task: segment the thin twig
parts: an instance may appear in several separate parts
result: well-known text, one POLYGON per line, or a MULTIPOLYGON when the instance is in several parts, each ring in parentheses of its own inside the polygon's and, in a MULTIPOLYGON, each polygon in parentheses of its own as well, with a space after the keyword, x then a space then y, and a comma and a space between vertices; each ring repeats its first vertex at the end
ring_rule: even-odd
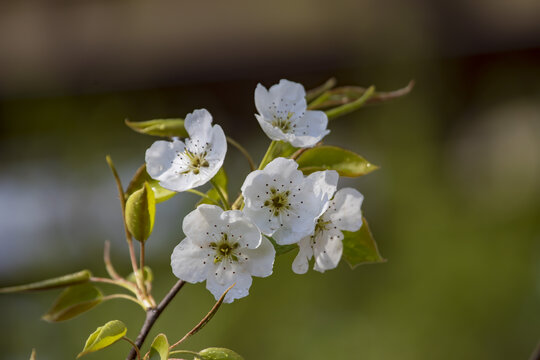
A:
POLYGON ((141 360, 141 356, 139 348, 133 341, 126 337, 123 337, 122 339, 128 342, 132 345, 132 349, 136 352, 138 359, 141 360))
POLYGON ((251 156, 247 150, 241 145, 236 141, 228 136, 226 138, 229 143, 235 147, 244 155, 248 162, 250 167, 251 171, 254 171, 256 168, 255 164, 251 156))
POLYGON ((110 259, 110 243, 107 239, 107 241, 105 241, 104 250, 104 261, 106 269, 108 273, 111 278, 117 280, 122 279, 122 278, 116 271, 110 259))
POLYGON ((223 302, 226 295, 236 284, 236 283, 227 288, 216 303, 203 319, 190 331, 182 338, 174 344, 169 347, 169 350, 171 350, 175 347, 180 344, 188 338, 196 333, 206 325, 211 319, 215 314, 223 302))
POLYGON ((112 172, 115 179, 120 200, 121 203, 122 215, 126 239, 128 244, 131 262, 133 270, 137 283, 137 285, 142 294, 145 294, 144 288, 144 284, 138 275, 138 271, 137 262, 134 249, 132 237, 127 226, 127 223, 125 219, 125 205, 126 207, 125 195, 123 189, 123 185, 110 156, 106 155, 106 160, 112 172))
POLYGON ((111 294, 113 295, 108 295, 103 297, 102 300, 104 301, 114 299, 126 299, 131 301, 134 302, 139 305, 144 309, 145 309, 145 307, 142 302, 139 301, 139 300, 132 296, 124 294, 111 294))
POLYGON ((218 184, 212 179, 210 181, 212 185, 216 191, 226 211, 230 209, 230 205, 228 201, 227 197, 218 184))
MULTIPOLYGON (((145 321, 135 342, 136 345, 140 348, 144 342, 147 336, 155 322, 164 310, 180 290, 184 285, 186 281, 179 280, 169 291, 156 308, 152 308, 147 310, 146 317, 145 321)), ((127 360, 132 360, 135 358, 136 354, 135 350, 133 348, 126 359, 127 360)))

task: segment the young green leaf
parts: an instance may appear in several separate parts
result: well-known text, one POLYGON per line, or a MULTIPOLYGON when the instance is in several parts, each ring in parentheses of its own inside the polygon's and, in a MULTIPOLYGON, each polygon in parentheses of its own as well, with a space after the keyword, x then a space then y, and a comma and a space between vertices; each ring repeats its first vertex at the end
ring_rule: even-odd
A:
POLYGON ((305 174, 310 174, 316 171, 329 170, 336 170, 340 176, 351 177, 356 177, 365 175, 379 168, 370 163, 360 155, 348 150, 334 146, 319 146, 304 151, 296 160, 299 165, 299 169, 305 174))
POLYGON ((125 217, 126 215, 126 223, 129 231, 138 241, 143 242, 147 240, 153 229, 155 214, 155 200, 154 193, 149 184, 145 182, 143 187, 131 194, 126 202, 125 217))
MULTIPOLYGON (((217 173, 211 180, 215 185, 219 187, 228 201, 228 190, 227 192, 228 179, 227 174, 222 166, 217 173)), ((216 189, 212 187, 206 194, 209 198, 219 203, 220 197, 216 189)), ((197 204, 197 206, 201 204, 215 204, 215 203, 206 198, 202 198, 197 204)))
POLYGON ((126 199, 134 192, 141 188, 144 184, 145 181, 150 185, 154 193, 155 201, 157 203, 163 202, 171 198, 177 194, 176 192, 166 189, 161 186, 158 181, 151 178, 148 174, 146 170, 146 164, 144 164, 140 167, 139 167, 127 188, 125 194, 126 199))
POLYGON ((158 119, 140 122, 132 122, 126 119, 125 122, 128 127, 137 132, 143 134, 155 136, 166 137, 180 137, 184 138, 189 136, 184 126, 184 119, 158 119))
POLYGON ((353 232, 343 231, 344 236, 343 243, 343 257, 353 269, 360 264, 369 263, 377 263, 386 261, 380 254, 367 222, 365 218, 363 218, 363 224, 359 231, 353 232))
POLYGON ((169 344, 167 338, 165 334, 161 333, 156 336, 152 343, 149 355, 149 360, 167 360, 169 355, 169 344))
POLYGON ((46 314, 42 316, 42 319, 49 322, 57 322, 67 320, 77 316, 91 309, 101 303, 103 298, 103 295, 99 289, 89 283, 69 287, 63 291, 46 314))
POLYGON ((198 352, 202 359, 200 360, 243 360, 243 357, 237 353, 229 349, 223 348, 208 348, 198 352))
POLYGON ((100 327, 97 328, 96 331, 89 336, 81 353, 78 354, 77 358, 82 356, 99 350, 109 346, 116 342, 124 337, 127 332, 127 328, 125 326, 121 321, 117 320, 113 320, 100 327))
POLYGON ((8 293, 21 292, 32 291, 45 290, 68 286, 81 283, 88 282, 92 275, 90 271, 84 270, 79 272, 54 278, 32 283, 28 284, 8 287, 0 288, 0 293, 8 293))

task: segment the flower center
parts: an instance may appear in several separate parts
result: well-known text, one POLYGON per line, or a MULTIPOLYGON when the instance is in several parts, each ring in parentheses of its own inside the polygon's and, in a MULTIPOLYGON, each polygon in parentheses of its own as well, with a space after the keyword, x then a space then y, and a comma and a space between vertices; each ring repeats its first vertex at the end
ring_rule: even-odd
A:
POLYGON ((287 117, 285 118, 281 117, 277 117, 276 115, 273 116, 273 120, 271 124, 286 133, 290 132, 292 130, 290 118, 294 115, 294 113, 288 112, 287 117))
POLYGON ((279 192, 274 188, 270 188, 270 197, 264 202, 264 206, 269 207, 274 216, 278 216, 281 211, 290 209, 290 204, 288 200, 289 194, 290 196, 290 191, 279 192))
POLYGON ((238 261, 238 257, 234 254, 234 250, 238 248, 239 244, 235 243, 231 244, 228 240, 228 236, 225 232, 222 236, 221 240, 217 243, 214 242, 210 243, 210 247, 216 251, 216 254, 214 258, 214 263, 218 263, 226 259, 228 259, 235 262, 238 261))
POLYGON ((205 151, 201 153, 195 153, 190 151, 186 149, 184 153, 188 160, 188 168, 187 170, 183 172, 183 174, 187 173, 192 172, 197 176, 200 172, 200 168, 203 167, 209 167, 209 164, 207 160, 206 161, 207 152, 205 151))
POLYGON ((332 222, 330 221, 324 221, 324 220, 321 216, 317 221, 315 228, 314 234, 321 231, 327 230, 329 229, 328 225, 332 222))

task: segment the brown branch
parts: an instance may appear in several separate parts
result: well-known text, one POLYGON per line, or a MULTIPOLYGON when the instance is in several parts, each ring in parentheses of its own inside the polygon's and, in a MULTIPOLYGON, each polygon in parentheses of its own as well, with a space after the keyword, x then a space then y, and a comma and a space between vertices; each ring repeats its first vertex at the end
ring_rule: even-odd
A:
POLYGON ((535 350, 531 355, 529 359, 530 360, 540 360, 540 344, 538 344, 537 348, 535 350))
MULTIPOLYGON (((146 318, 144 323, 137 338, 136 337, 135 345, 140 349, 152 327, 163 311, 168 305, 184 285, 186 281, 179 280, 170 290, 162 300, 156 308, 152 308, 147 310, 146 314, 146 318)), ((133 360, 137 355, 134 347, 130 352, 126 360, 133 360)))

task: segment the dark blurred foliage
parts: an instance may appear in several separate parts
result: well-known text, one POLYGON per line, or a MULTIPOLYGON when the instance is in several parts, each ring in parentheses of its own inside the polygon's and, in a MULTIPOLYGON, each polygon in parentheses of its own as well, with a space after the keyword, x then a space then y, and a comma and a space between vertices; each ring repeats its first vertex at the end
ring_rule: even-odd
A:
MULTIPOLYGON (((330 123, 332 133, 324 140, 358 152, 382 169, 358 180, 344 179, 339 184, 357 187, 366 197, 364 210, 387 263, 350 269, 344 264, 324 274, 293 275, 291 268, 294 252, 277 259, 273 277, 255 280, 248 297, 222 307, 211 323, 184 346, 195 351, 210 346, 226 346, 251 359, 513 359, 527 358, 540 338, 540 14, 538 1, 495 2, 490 0, 443 2, 439 1, 383 2, 207 2, 5 1, 0 4, 0 280, 0 286, 51 277, 85 268, 105 276, 101 259, 104 240, 113 242, 113 261, 122 273, 130 272, 115 185, 103 158, 110 153, 126 183, 144 159, 144 152, 154 139, 129 131, 122 121, 181 116, 205 106, 224 130, 260 158, 269 142, 254 119, 253 92, 258 81, 268 86, 285 77, 311 88, 336 75, 340 84, 375 85, 381 90, 395 90, 414 78, 417 85, 410 95, 391 103, 369 107, 330 123)), ((25 360, 36 346, 39 360, 74 358, 90 332, 110 319, 120 319, 128 325, 128 335, 134 339, 145 316, 135 305, 115 299, 82 316, 61 324, 49 324, 39 320, 58 292, 0 296, 2 332, 0 358, 25 360)), ((175 281, 169 266, 170 251, 182 239, 181 220, 197 200, 192 194, 181 194, 158 207, 155 232, 149 240, 147 261, 156 275, 155 294, 159 299, 175 281)), ((151 337, 162 331, 175 341, 199 321, 214 302, 202 284, 186 286, 157 323, 151 337)), ((233 178, 230 190, 235 193, 248 170, 245 160, 231 147, 225 165, 233 178)), ((129 345, 120 343, 87 359, 124 358, 129 345)))

